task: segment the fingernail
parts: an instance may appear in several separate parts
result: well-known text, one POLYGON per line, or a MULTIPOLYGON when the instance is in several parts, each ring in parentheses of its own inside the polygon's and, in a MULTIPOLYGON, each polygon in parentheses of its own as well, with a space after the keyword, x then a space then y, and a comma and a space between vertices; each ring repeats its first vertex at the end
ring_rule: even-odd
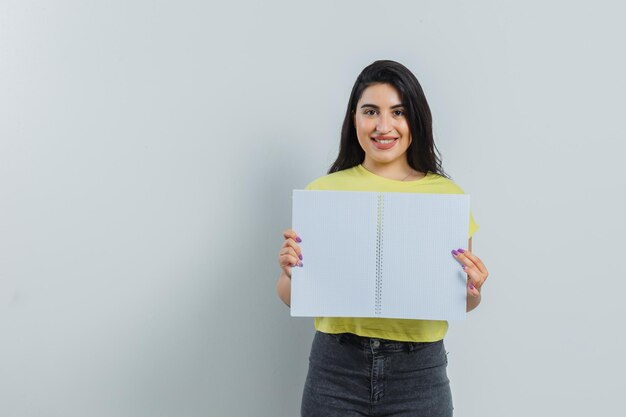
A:
POLYGON ((299 243, 303 241, 301 239, 298 235, 298 238, 297 236, 295 240, 297 240, 295 241, 299 243))
POLYGON ((451 253, 456 256, 457 254, 458 256, 458 252, 456 250, 452 250, 451 253))
POLYGON ((474 287, 470 282, 469 287, 471 290, 474 290, 474 287))
POLYGON ((459 249, 456 250, 461 253, 465 253, 465 251, 464 250, 459 248, 459 249))
POLYGON ((303 263, 301 262, 299 262, 299 266, 302 267, 303 267, 303 263))
POLYGON ((463 265, 462 268, 464 270, 468 267, 465 265, 463 265))
POLYGON ((299 256, 300 261, 301 260, 303 260, 303 257, 301 253, 299 256))

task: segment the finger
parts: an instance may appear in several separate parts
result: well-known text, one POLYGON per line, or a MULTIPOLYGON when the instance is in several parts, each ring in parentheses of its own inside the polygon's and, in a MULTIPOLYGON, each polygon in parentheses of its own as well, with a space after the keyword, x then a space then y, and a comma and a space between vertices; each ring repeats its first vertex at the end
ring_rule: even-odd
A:
POLYGON ((477 288, 473 286, 471 282, 469 282, 467 286, 467 292, 468 296, 475 297, 481 296, 480 295, 480 293, 477 288))
POLYGON ((301 239, 296 232, 292 229, 286 229, 283 233, 284 238, 286 239, 290 239, 290 238, 299 243, 299 242, 303 241, 301 239))
POLYGON ((294 252, 297 257, 301 260, 302 260, 302 252, 300 247, 292 238, 285 240, 281 248, 281 251, 284 251, 286 249, 293 249, 294 252))
POLYGON ((480 290, 480 289, 484 283, 484 278, 482 274, 477 268, 473 267, 468 267, 466 266, 462 269, 467 273, 469 282, 468 281, 468 285, 470 284, 477 289, 480 290))
POLYGON ((281 252, 281 254, 287 254, 291 255, 295 258, 298 258, 300 261, 303 260, 302 254, 297 252, 296 251, 293 247, 285 247, 281 252))
POLYGON ((466 256, 465 255, 465 251, 461 250, 463 249, 457 249, 459 250, 454 250, 451 252, 457 261, 463 266, 471 267, 475 267, 475 264, 466 256))
POLYGON ((487 269, 481 260, 475 255, 469 251, 461 249, 457 249, 457 252, 459 252, 464 256, 472 261, 481 272, 487 277, 488 273, 487 269))
POLYGON ((302 266, 302 262, 295 256, 290 254, 284 254, 286 255, 281 255, 279 258, 279 265, 283 268, 287 267, 302 266))
POLYGON ((475 281, 473 285, 477 285, 479 289, 483 284, 486 279, 488 274, 485 269, 483 264, 483 271, 479 267, 471 258, 478 259, 474 254, 472 257, 468 256, 469 252, 462 249, 457 249, 456 251, 452 251, 453 254, 456 253, 455 257, 462 265, 464 269, 470 268, 469 269, 477 271, 479 275, 479 281, 475 281))
POLYGON ((472 281, 467 283, 470 284, 477 289, 480 289, 484 281, 482 273, 478 269, 476 265, 465 255, 468 252, 462 249, 454 250, 453 249, 452 253, 456 260, 461 263, 463 269, 468 275, 468 280, 472 281))

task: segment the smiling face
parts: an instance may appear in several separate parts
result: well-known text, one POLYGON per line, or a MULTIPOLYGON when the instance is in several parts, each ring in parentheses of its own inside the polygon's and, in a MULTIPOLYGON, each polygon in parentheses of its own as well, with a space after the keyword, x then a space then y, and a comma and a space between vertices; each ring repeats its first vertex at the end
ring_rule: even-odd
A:
POLYGON ((381 168, 399 170, 408 170, 408 165, 406 152, 412 140, 408 123, 406 117, 406 112, 397 90, 389 84, 373 84, 365 89, 357 103, 354 119, 358 141, 365 153, 363 167, 376 169, 381 168))

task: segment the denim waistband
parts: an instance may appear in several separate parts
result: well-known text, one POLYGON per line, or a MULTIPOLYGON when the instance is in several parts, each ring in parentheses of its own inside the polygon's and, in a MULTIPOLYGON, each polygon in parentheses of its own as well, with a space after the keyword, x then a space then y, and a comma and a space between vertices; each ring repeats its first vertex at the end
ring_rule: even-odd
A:
POLYGON ((442 340, 431 342, 411 342, 391 340, 386 339, 361 336, 351 333, 338 333, 336 334, 328 334, 336 339, 341 343, 349 344, 368 351, 373 350, 389 352, 410 352, 415 350, 419 350, 425 347, 440 343, 442 343, 442 340))

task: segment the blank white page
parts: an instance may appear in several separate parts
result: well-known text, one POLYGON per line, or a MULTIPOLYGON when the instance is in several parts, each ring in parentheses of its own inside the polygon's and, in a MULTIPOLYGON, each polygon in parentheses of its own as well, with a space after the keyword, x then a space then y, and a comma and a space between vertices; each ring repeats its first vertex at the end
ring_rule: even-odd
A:
POLYGON ((303 267, 292 267, 291 300, 291 316, 366 317, 371 315, 375 294, 374 287, 376 283, 376 248, 374 244, 377 232, 377 194, 363 192, 323 191, 293 190, 293 201, 292 227, 302 239, 301 246, 303 257, 303 267))
POLYGON ((445 194, 385 193, 383 197, 383 226, 382 275, 383 279, 381 291, 382 304, 380 316, 384 317, 457 320, 466 318, 466 292, 467 276, 459 263, 451 254, 452 249, 467 248, 469 223, 469 195, 445 194))
POLYGON ((467 246, 469 219, 469 195, 335 191, 313 191, 293 190, 293 228, 302 238, 303 267, 292 267, 291 316, 369 317, 454 320, 465 318, 466 276, 458 262, 450 255, 451 250, 467 246))

